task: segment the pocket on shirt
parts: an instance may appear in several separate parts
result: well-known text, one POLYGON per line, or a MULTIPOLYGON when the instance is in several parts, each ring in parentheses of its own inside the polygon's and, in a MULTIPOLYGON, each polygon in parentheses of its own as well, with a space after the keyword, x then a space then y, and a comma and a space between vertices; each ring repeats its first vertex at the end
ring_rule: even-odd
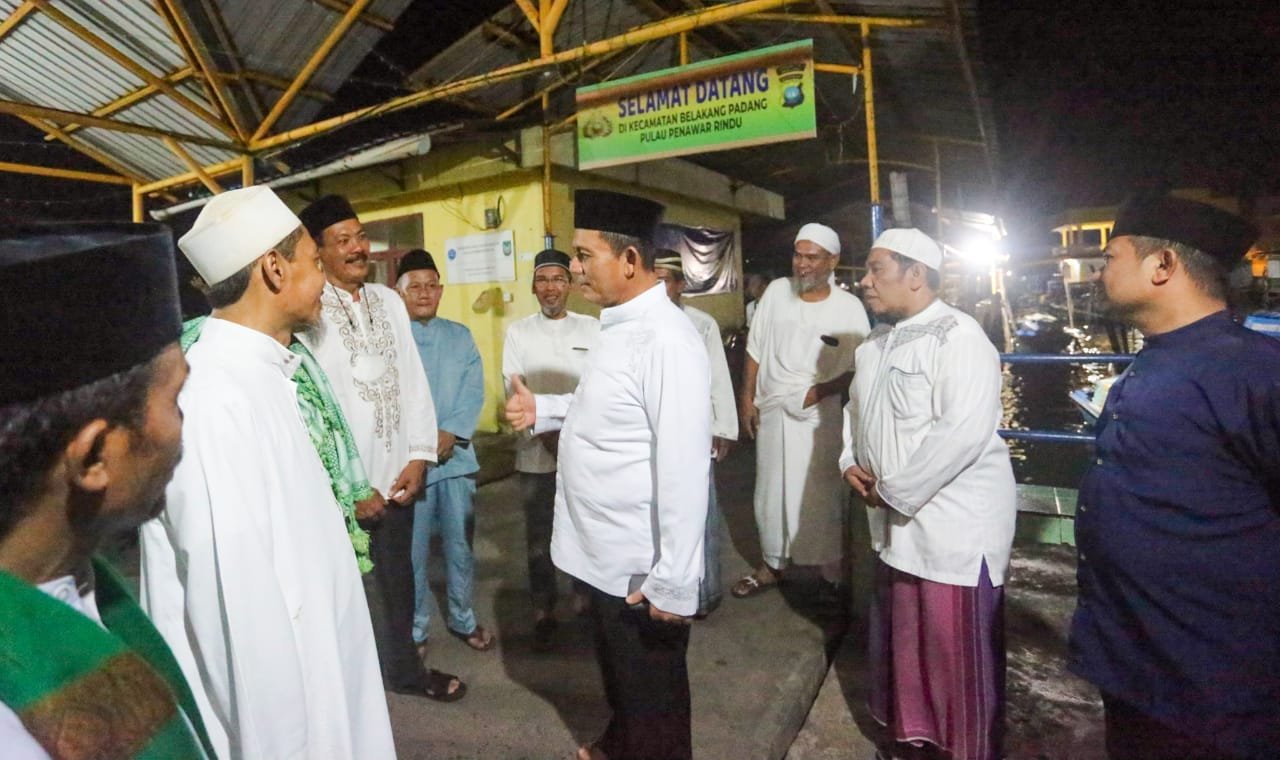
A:
POLYGON ((923 373, 914 373, 905 371, 896 367, 891 367, 889 371, 888 384, 888 393, 893 414, 896 419, 903 420, 931 414, 931 391, 928 379, 923 373))

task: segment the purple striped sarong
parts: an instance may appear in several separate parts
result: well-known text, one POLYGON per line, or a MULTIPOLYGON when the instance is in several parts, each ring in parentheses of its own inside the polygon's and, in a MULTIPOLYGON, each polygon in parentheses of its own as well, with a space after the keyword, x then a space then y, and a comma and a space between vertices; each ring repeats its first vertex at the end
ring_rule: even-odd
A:
POLYGON ((872 602, 869 635, 870 685, 869 706, 872 717, 886 727, 893 740, 920 746, 928 742, 946 751, 953 760, 999 760, 1004 726, 1005 683, 1004 588, 993 586, 984 560, 977 587, 965 587, 929 581, 897 570, 877 560, 875 595, 872 602))

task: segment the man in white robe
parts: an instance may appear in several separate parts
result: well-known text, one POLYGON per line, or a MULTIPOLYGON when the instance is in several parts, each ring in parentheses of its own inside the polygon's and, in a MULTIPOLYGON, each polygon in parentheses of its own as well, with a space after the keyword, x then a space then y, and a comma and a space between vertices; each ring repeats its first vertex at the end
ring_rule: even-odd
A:
POLYGON ((974 319, 938 299, 942 253, 938 245, 917 229, 890 229, 873 242, 862 287, 868 306, 882 322, 857 351, 857 372, 849 393, 839 471, 866 502, 872 546, 878 557, 871 617, 871 715, 890 730, 888 739, 902 744, 881 748, 895 757, 912 751, 905 744, 931 743, 956 760, 994 760, 1000 757, 1004 696, 1003 584, 1007 573, 1016 517, 1015 485, 1007 448, 996 432, 1001 419, 1001 364, 994 346, 974 319))
MULTIPOLYGON (((540 310, 509 325, 504 338, 502 368, 505 386, 510 390, 513 378, 518 375, 534 394, 572 394, 600 332, 598 319, 566 309, 572 286, 570 256, 558 250, 546 248, 535 256, 532 288, 540 310)), ((523 496, 523 511, 525 516, 527 563, 534 618, 534 648, 543 652, 551 648, 558 623, 554 612, 558 596, 557 574, 551 555, 559 431, 535 436, 528 430, 516 441, 515 466, 523 496)), ((580 612, 586 610, 587 598, 580 582, 576 582, 575 604, 580 612)))
POLYGON ((690 320, 701 337, 708 356, 711 383, 712 433, 712 471, 710 475, 707 517, 704 540, 705 569, 699 592, 698 616, 706 617, 722 603, 720 563, 722 515, 719 508, 715 478, 715 463, 723 461, 738 436, 738 421, 733 387, 719 325, 711 315, 686 303, 683 298, 686 282, 682 258, 677 251, 661 249, 655 263, 656 276, 663 282, 670 300, 681 309, 690 320))
POLYGON ((841 444, 841 398, 852 376, 854 351, 870 330, 864 307, 856 297, 832 284, 832 277, 841 249, 838 233, 822 224, 804 224, 794 241, 793 276, 773 281, 759 300, 749 334, 739 407, 743 431, 756 440, 757 473, 753 500, 763 557, 759 567, 736 583, 731 592, 739 598, 752 596, 775 585, 788 564, 819 565, 829 596, 838 601, 842 569, 843 515, 848 493, 838 473, 820 464, 837 458, 841 444))
POLYGON ((318 320, 323 275, 315 247, 298 220, 268 187, 252 187, 215 196, 178 244, 210 287, 208 298, 215 309, 187 356, 192 372, 179 400, 183 413, 183 458, 166 493, 168 506, 160 517, 142 527, 142 603, 173 651, 192 689, 219 758, 392 758, 394 751, 365 596, 340 507, 298 409, 293 377, 301 358, 287 348, 295 332, 318 320))
POLYGON ((578 760, 680 760, 692 757, 690 693, 686 660, 690 618, 697 610, 710 452, 710 384, 706 353, 692 324, 668 299, 653 270, 652 233, 663 207, 649 200, 607 191, 581 190, 575 193, 574 274, 580 277, 585 297, 602 306, 600 340, 573 395, 533 395, 516 376, 505 415, 517 430, 561 430, 552 554, 557 567, 590 585, 597 652, 612 717, 600 740, 578 749, 578 760))
POLYGON ((414 342, 408 314, 400 295, 388 286, 365 281, 369 271, 370 241, 349 201, 333 194, 314 201, 299 213, 319 249, 327 276, 319 324, 298 336, 325 370, 354 437, 377 502, 386 506, 379 521, 363 523, 370 534, 370 553, 375 567, 365 580, 383 674, 388 690, 440 699, 464 688, 459 680, 449 676, 446 693, 440 683, 444 674, 424 670, 425 649, 414 646, 415 583, 412 566, 413 506, 425 485, 426 468, 437 461, 438 430, 429 384, 414 342))

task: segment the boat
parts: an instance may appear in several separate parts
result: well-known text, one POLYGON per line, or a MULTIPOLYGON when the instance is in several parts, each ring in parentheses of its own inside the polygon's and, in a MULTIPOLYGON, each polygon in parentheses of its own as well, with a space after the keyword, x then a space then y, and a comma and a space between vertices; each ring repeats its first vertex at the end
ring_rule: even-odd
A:
POLYGON ((1018 353, 1057 353, 1063 351, 1074 338, 1058 318, 1042 312, 1034 312, 1023 316, 1017 321, 1014 332, 1018 353))
POLYGON ((1102 414, 1107 395, 1119 375, 1112 375, 1098 380, 1090 387, 1077 389, 1069 391, 1069 398, 1077 407, 1084 419, 1086 427, 1093 428, 1102 414))

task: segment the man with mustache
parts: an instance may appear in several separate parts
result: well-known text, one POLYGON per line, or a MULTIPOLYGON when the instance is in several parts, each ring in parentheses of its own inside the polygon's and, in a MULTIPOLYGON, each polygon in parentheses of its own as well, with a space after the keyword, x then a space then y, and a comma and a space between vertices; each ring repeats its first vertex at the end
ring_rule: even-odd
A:
POLYGON ((823 224, 805 224, 794 239, 793 276, 773 281, 760 299, 751 324, 739 401, 740 429, 756 442, 757 471, 753 504, 763 557, 757 569, 741 578, 730 591, 737 598, 751 597, 774 586, 790 563, 819 566, 824 583, 822 596, 834 603, 841 602, 843 513, 848 492, 835 468, 813 464, 836 461, 841 447, 841 397, 852 378, 855 349, 870 330, 864 307, 855 296, 835 286, 832 277, 841 249, 838 233, 823 224))
POLYGON ((880 757, 944 756, 956 760, 999 760, 1004 720, 1004 680, 1003 591, 1016 521, 1015 485, 1007 448, 996 432, 1001 419, 1001 365, 996 350, 976 320, 940 300, 942 248, 918 229, 888 229, 873 242, 862 284, 864 301, 880 322, 856 352, 857 369, 847 406, 839 471, 865 501, 872 546, 877 555, 875 593, 869 619, 870 713, 887 730, 880 757))
POLYGON ((0 287, 7 295, 0 303, 0 367, 0 749, 9 760, 41 760, 85 757, 199 760, 213 754, 191 691, 172 653, 128 593, 125 582, 95 552, 102 540, 132 529, 162 509, 164 487, 180 457, 182 417, 177 400, 189 369, 178 346, 179 314, 171 233, 161 225, 81 223, 52 225, 8 225, 0 235, 0 287))
MULTIPOLYGON (((568 299, 573 286, 570 257, 562 251, 547 248, 535 256, 532 289, 540 310, 509 325, 504 339, 502 369, 507 389, 518 375, 534 394, 572 394, 600 332, 598 319, 567 310, 568 299)), ((536 436, 528 432, 517 440, 515 466, 520 481, 526 525, 527 566, 534 619, 534 648, 541 652, 551 648, 558 623, 555 614, 557 596, 557 576, 551 553, 559 431, 551 431, 536 436)), ((575 602, 580 613, 586 611, 586 592, 580 581, 575 581, 575 602)))
POLYGON ((318 247, 327 280, 322 291, 320 321, 298 336, 323 367, 350 427, 375 496, 358 506, 370 536, 370 553, 374 568, 364 579, 385 683, 390 691, 439 699, 456 699, 465 686, 457 678, 435 671, 427 671, 413 642, 415 588, 411 553, 415 502, 424 487, 426 467, 435 463, 438 432, 429 384, 413 340, 408 313, 400 296, 388 286, 364 282, 369 272, 370 241, 351 204, 343 196, 327 195, 309 204, 299 215, 318 247))
POLYGON ((216 195, 178 244, 208 286, 207 297, 214 310, 187 354, 192 373, 179 400, 185 418, 182 436, 186 454, 169 485, 164 514, 141 528, 143 605, 172 648, 189 682, 219 758, 295 757, 325 759, 394 757, 386 700, 377 673, 373 635, 357 563, 342 511, 298 406, 300 357, 288 348, 297 332, 316 323, 324 277, 316 248, 296 217, 268 187, 249 187, 216 195))

